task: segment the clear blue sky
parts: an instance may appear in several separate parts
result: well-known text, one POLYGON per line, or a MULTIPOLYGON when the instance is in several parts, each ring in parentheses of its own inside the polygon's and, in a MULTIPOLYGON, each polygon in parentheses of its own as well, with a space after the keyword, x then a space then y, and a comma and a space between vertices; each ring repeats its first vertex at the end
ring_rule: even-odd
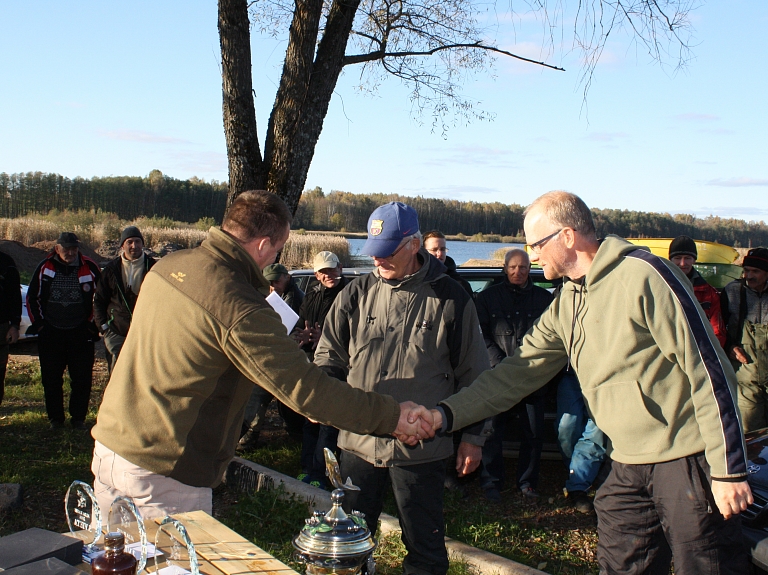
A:
MULTIPOLYGON (((566 73, 500 60, 493 73, 469 80, 466 92, 496 116, 493 122, 476 122, 454 128, 444 138, 412 118, 406 90, 392 79, 371 97, 355 91, 356 69, 348 68, 336 90, 306 185, 359 193, 376 192, 526 204, 545 191, 564 188, 580 195, 592 207, 710 215, 768 221, 768 93, 768 45, 763 39, 768 23, 768 4, 763 0, 731 0, 706 3, 694 12, 695 39, 694 58, 682 73, 659 67, 620 33, 607 47, 583 109, 579 77, 581 70, 576 54, 556 53, 548 60, 566 68, 566 73)), ((73 1, 3 0, 0 4, 0 75, 3 84, 0 93, 0 172, 45 171, 71 176, 145 175, 155 168, 175 178, 228 179, 222 121, 216 1, 73 1)), ((280 72, 285 43, 253 34, 254 86, 257 96, 257 119, 262 139, 280 72)), ((541 26, 519 21, 514 37, 509 26, 499 28, 500 46, 538 56, 541 26)))

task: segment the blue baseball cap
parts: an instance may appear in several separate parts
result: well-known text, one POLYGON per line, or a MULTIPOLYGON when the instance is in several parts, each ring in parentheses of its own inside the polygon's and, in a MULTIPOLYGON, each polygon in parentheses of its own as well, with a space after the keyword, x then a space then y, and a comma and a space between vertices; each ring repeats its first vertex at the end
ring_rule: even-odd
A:
POLYGON ((380 258, 388 257, 396 250, 404 238, 411 236, 419 231, 418 218, 415 209, 401 202, 391 202, 376 208, 369 218, 367 226, 368 239, 361 249, 362 254, 380 258))

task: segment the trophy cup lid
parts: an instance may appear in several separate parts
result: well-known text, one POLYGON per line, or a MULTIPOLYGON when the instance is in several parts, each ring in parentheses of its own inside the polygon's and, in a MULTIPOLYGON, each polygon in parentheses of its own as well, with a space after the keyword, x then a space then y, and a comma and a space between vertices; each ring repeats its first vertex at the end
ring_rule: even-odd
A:
POLYGON ((376 545, 362 513, 354 511, 348 514, 341 508, 346 490, 360 490, 348 480, 345 484, 341 482, 338 464, 334 455, 326 448, 325 455, 329 478, 335 488, 331 495, 332 507, 328 512, 315 511, 312 517, 305 520, 305 524, 293 541, 293 545, 298 553, 306 560, 316 563, 326 564, 353 561, 364 563, 374 550, 376 545))

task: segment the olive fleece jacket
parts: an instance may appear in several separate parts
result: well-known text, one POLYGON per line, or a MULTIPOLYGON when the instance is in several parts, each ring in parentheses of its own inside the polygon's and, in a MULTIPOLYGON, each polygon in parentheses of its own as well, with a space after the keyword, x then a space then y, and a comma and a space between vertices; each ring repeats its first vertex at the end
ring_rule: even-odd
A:
POLYGON ((493 369, 483 374, 469 387, 441 403, 446 412, 446 427, 462 428, 472 422, 506 410, 548 381, 569 362, 579 379, 586 404, 597 426, 610 437, 609 456, 623 464, 653 464, 704 452, 713 478, 737 480, 746 477, 745 447, 736 400, 736 377, 729 361, 716 340, 710 324, 694 297, 690 282, 675 265, 617 237, 609 236, 602 242, 583 283, 569 282, 524 338, 522 346, 493 369))
POLYGON ((128 336, 105 392, 92 437, 135 465, 195 487, 216 487, 235 451, 245 406, 255 382, 292 409, 322 423, 361 433, 389 434, 396 428, 401 410, 394 398, 360 390, 329 376, 310 362, 287 333, 280 319, 264 299, 270 288, 254 260, 231 236, 214 227, 198 249, 179 251, 162 259, 146 274, 128 336))

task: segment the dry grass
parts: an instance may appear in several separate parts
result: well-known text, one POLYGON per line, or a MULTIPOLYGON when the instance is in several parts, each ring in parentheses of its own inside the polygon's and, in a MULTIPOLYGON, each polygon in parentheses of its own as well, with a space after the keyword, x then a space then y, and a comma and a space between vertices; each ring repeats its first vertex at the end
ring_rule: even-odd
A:
MULTIPOLYGON (((132 222, 121 220, 113 214, 94 211, 54 212, 48 214, 14 219, 0 218, 0 238, 17 241, 27 246, 56 240, 62 231, 74 231, 84 245, 96 251, 104 244, 117 241, 123 228, 129 225, 136 225, 141 229, 147 247, 160 255, 169 252, 164 247, 170 244, 182 249, 195 247, 207 237, 207 228, 216 222, 202 220, 194 224, 173 221, 166 218, 140 218, 132 222)), ((328 250, 336 254, 344 266, 352 266, 349 244, 345 238, 333 235, 296 233, 292 232, 282 252, 281 262, 291 269, 310 268, 314 257, 319 251, 328 250)))
POLYGON ((321 251, 327 250, 336 254, 344 267, 351 267, 351 255, 348 241, 344 237, 315 234, 304 234, 292 232, 282 251, 280 262, 290 269, 300 269, 311 267, 314 256, 321 251))

